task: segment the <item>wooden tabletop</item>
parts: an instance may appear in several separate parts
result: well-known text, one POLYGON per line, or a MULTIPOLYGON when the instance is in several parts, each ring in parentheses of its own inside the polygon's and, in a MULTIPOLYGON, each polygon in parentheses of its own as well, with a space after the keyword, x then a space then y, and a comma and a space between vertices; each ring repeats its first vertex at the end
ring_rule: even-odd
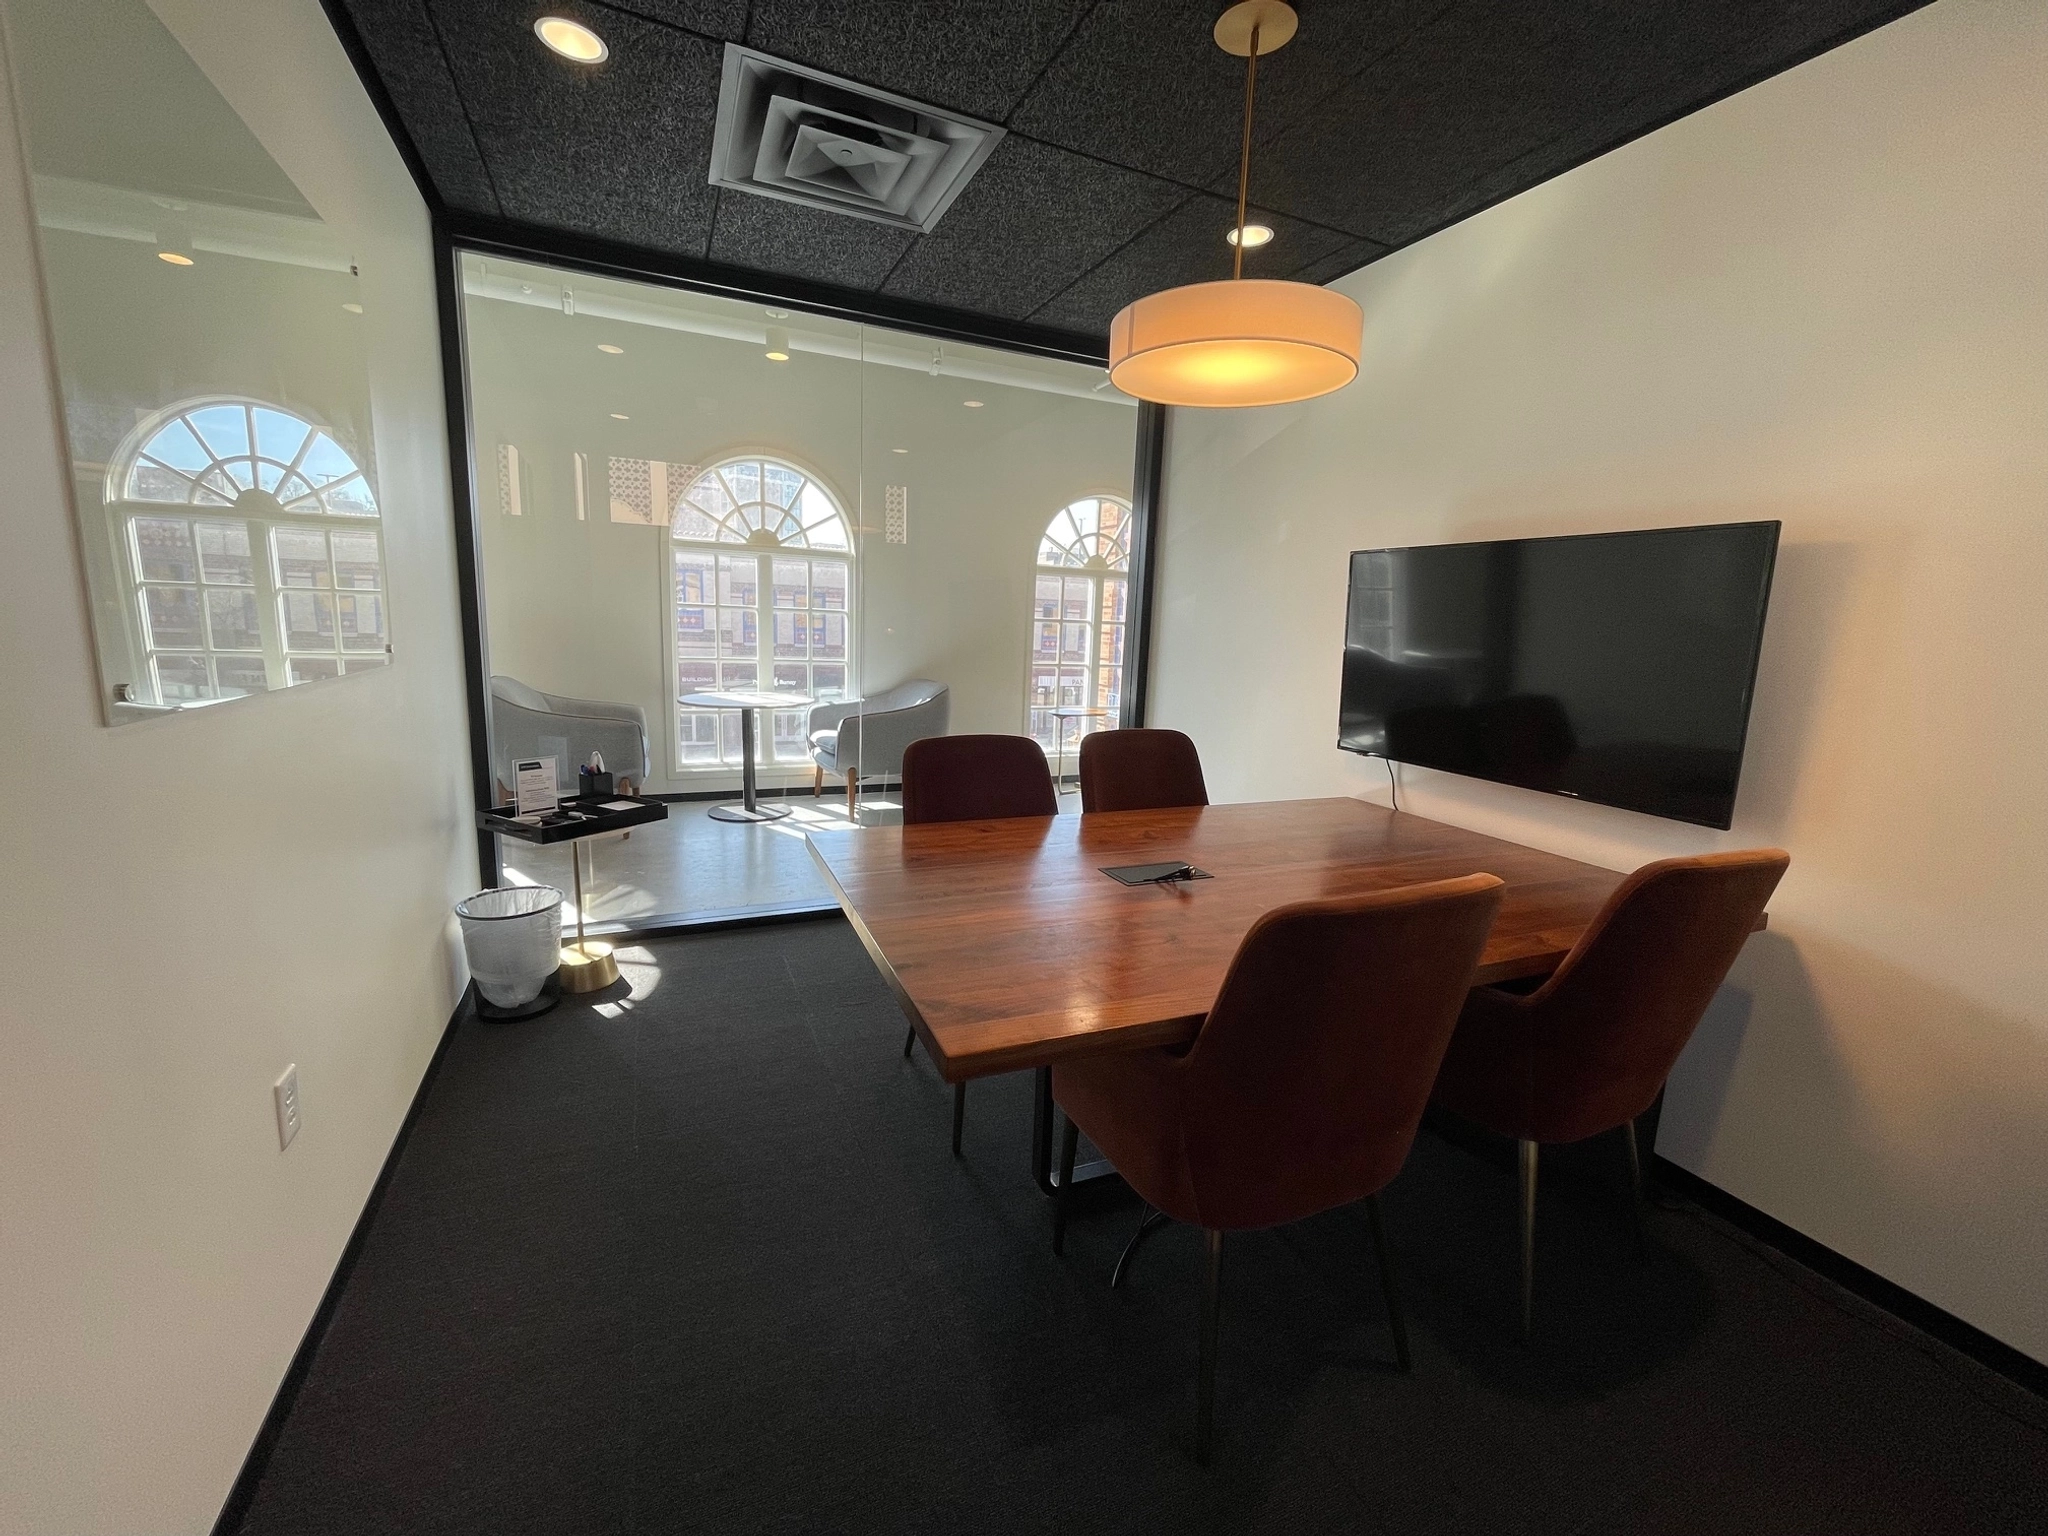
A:
POLYGON ((1476 979, 1483 984, 1548 973, 1562 959, 1623 875, 1369 803, 1341 798, 811 833, 811 850, 844 910, 948 1082, 1041 1065, 1076 1055, 1191 1040, 1214 1000, 1231 957, 1254 919, 1279 904, 1487 872, 1508 886, 1476 979), (1099 872, 1100 867, 1185 859, 1215 877, 1167 886, 1126 887, 1099 872))

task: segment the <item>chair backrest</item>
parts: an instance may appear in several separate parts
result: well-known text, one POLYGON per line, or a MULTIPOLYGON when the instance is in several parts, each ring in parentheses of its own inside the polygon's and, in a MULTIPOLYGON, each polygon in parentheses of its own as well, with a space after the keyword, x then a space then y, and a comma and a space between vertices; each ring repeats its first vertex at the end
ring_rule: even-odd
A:
POLYGON ((1407 1155, 1502 897, 1502 881, 1489 874, 1475 874, 1416 886, 1283 906, 1263 915, 1244 938, 1186 1062, 1183 1100, 1187 1163, 1195 1200, 1206 1225, 1253 1228, 1293 1221, 1374 1193, 1392 1179, 1407 1155))
POLYGON ((882 692, 859 701, 861 712, 870 714, 902 709, 931 702, 946 691, 946 685, 935 680, 924 678, 912 678, 882 692))
POLYGON ((1543 1140, 1568 1141, 1599 1133, 1643 1113, 1657 1095, 1789 865, 1789 854, 1774 848, 1661 860, 1639 868, 1622 883, 1554 974, 1521 1004, 1530 1054, 1529 1110, 1543 1140))
POLYGON ((1080 788, 1083 813, 1208 805, 1209 801, 1198 753, 1190 738, 1177 730, 1134 728, 1090 733, 1082 739, 1079 757, 1080 788))
POLYGON ((926 737, 909 743, 902 756, 902 804, 905 824, 1056 815, 1057 803, 1044 751, 1031 737, 995 734, 926 737))

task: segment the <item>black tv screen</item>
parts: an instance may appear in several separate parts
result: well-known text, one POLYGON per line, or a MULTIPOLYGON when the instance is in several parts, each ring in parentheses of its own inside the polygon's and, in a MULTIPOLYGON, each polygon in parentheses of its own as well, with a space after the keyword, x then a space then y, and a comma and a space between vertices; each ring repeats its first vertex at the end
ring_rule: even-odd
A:
POLYGON ((1780 525, 1768 522, 1361 551, 1352 553, 1338 744, 1353 751, 1723 829, 1731 824, 1780 525))

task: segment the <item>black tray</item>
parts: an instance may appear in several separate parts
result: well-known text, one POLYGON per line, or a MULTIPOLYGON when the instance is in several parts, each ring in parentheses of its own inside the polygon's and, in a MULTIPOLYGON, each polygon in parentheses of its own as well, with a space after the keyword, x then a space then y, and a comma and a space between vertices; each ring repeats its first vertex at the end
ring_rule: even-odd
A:
POLYGON ((515 807, 507 805, 476 813, 478 828, 534 844, 548 844, 626 829, 668 818, 667 803, 642 796, 610 795, 585 800, 575 796, 559 800, 556 815, 564 819, 535 824, 515 820, 515 807), (594 810, 596 806, 619 801, 632 801, 632 809, 612 811, 594 810))

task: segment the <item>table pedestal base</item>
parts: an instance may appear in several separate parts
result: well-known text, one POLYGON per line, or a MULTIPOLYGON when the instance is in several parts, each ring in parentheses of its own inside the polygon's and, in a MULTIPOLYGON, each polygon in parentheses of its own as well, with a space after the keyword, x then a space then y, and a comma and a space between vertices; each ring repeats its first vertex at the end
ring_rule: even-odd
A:
POLYGON ((580 940, 562 947, 558 974, 561 990, 569 994, 579 994, 599 990, 619 980, 619 972, 611 945, 599 942, 580 940))
MULTIPOLYGON (((1052 1089, 1051 1068, 1041 1067, 1035 1071, 1033 1133, 1033 1176, 1042 1193, 1050 1197, 1057 1195, 1060 1183, 1055 1155, 1053 1134, 1056 1110, 1052 1089)), ((1077 1165, 1074 1170, 1073 1187, 1119 1177, 1111 1164, 1105 1159, 1077 1165)))
POLYGON ((757 803, 750 808, 744 804, 723 804, 712 807, 707 814, 712 819, 728 822, 755 823, 776 820, 792 814, 789 806, 757 803))

